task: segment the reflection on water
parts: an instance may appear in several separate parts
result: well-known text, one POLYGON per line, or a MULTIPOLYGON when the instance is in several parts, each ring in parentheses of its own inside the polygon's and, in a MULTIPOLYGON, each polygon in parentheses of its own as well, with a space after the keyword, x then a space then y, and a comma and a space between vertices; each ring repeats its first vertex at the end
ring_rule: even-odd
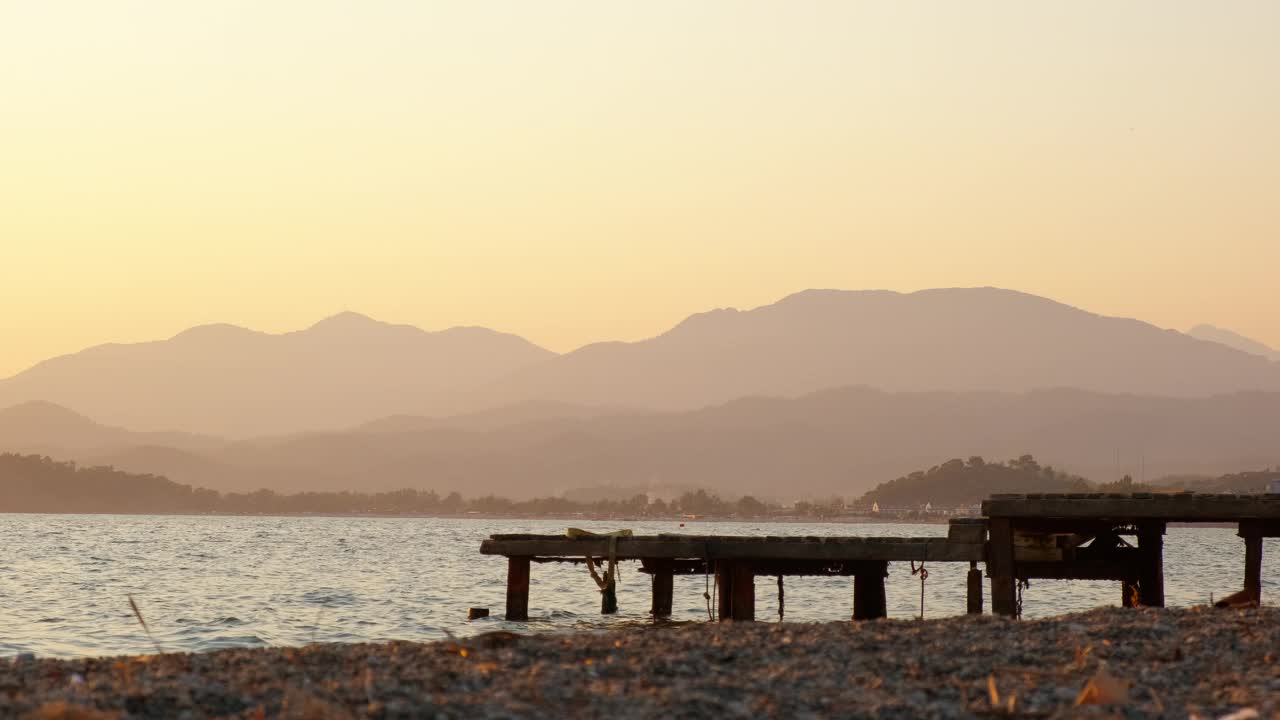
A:
MULTIPOLYGON (((490 533, 561 533, 568 524, 603 531, 628 527, 639 533, 668 532, 793 535, 945 535, 944 525, 702 523, 637 521, 597 523, 583 521, 405 518, 336 518, 0 515, 4 544, 0 556, 0 657, 28 651, 45 657, 155 652, 155 647, 138 626, 126 599, 132 593, 152 629, 156 643, 165 651, 201 651, 221 648, 398 639, 431 640, 492 630, 564 631, 647 624, 649 578, 629 563, 622 566, 618 616, 600 617, 598 592, 584 567, 559 564, 534 565, 528 624, 503 622, 505 561, 477 554, 480 541, 490 533), (466 619, 468 606, 490 607, 495 616, 475 622, 466 619)), ((1194 605, 1242 587, 1243 545, 1232 529, 1171 527, 1166 538, 1166 595, 1170 605, 1194 605)), ((786 578, 786 612, 789 622, 848 619, 852 605, 852 580, 845 578, 786 578)), ((1032 617, 1120 604, 1119 583, 1035 581, 1025 597, 1024 613, 1032 617)), ((967 564, 933 564, 924 591, 927 617, 963 613, 967 564)), ((890 564, 888 599, 890 617, 913 617, 919 612, 920 584, 904 563, 890 564)), ((674 621, 705 621, 708 615, 703 576, 682 576, 675 579, 674 621)), ((1268 539, 1264 557, 1264 600, 1274 600, 1280 587, 1280 543, 1268 539)), ((775 579, 757 578, 757 619, 776 620, 778 607, 775 579)))

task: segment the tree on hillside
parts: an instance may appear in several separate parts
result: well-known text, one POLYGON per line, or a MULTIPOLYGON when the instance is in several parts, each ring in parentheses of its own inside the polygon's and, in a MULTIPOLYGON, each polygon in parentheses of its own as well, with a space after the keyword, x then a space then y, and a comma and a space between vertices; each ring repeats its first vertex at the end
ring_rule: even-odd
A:
POLYGON ((735 514, 741 516, 750 517, 763 515, 767 513, 768 509, 766 505, 750 495, 746 495, 739 499, 735 504, 735 514))
POLYGON ((1030 454, 1002 463, 989 463, 976 455, 967 460, 953 459, 925 471, 917 471, 878 486, 860 498, 860 504, 869 505, 874 502, 884 507, 917 507, 930 502, 936 508, 951 508, 971 505, 997 493, 1058 492, 1076 492, 1088 489, 1088 483, 1084 478, 1058 471, 1049 466, 1042 466, 1030 454))

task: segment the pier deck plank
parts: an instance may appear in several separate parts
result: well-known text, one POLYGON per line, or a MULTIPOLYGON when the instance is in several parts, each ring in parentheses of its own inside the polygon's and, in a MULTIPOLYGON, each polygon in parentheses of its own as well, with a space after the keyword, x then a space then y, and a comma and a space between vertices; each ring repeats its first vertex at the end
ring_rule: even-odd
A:
MULTIPOLYGON (((616 558, 620 560, 673 559, 859 561, 863 560, 957 562, 982 561, 985 553, 982 543, 957 543, 942 537, 881 538, 835 537, 770 537, 659 535, 621 538, 616 541, 616 558)), ((598 559, 609 554, 609 539, 596 537, 572 538, 556 535, 495 535, 482 542, 480 553, 488 555, 579 558, 590 555, 598 559)))
POLYGON ((1085 497, 1075 497, 1063 494, 1023 495, 995 495, 982 503, 983 514, 988 517, 1037 519, 1050 518, 1106 519, 1125 521, 1158 520, 1169 522, 1237 522, 1243 520, 1268 520, 1280 522, 1280 495, 1244 495, 1189 493, 1154 494, 1150 493, 1098 494, 1085 497))

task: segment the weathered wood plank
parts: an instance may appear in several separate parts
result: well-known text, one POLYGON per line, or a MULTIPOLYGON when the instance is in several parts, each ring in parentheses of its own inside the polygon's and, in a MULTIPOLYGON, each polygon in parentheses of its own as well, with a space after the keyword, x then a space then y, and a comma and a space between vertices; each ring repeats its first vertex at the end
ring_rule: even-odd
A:
POLYGON ((715 565, 717 613, 717 618, 721 621, 732 618, 733 596, 733 585, 735 578, 733 571, 733 563, 729 561, 717 561, 715 565))
MULTIPOLYGON (((864 571, 868 564, 878 562, 874 560, 755 560, 751 561, 757 576, 853 576, 864 571)), ((672 560, 672 571, 674 575, 703 575, 707 570, 706 564, 700 560, 672 560)), ((652 569, 642 566, 641 573, 653 573, 652 569)), ((650 563, 661 562, 652 558, 641 562, 650 563)))
POLYGON ((1280 495, 1228 495, 1181 493, 1159 494, 1113 494, 1095 497, 1069 498, 995 495, 982 503, 983 514, 990 518, 1106 518, 1116 520, 1154 519, 1168 521, 1201 522, 1229 522, 1245 519, 1280 520, 1280 495))
POLYGON ((966 544, 976 543, 980 544, 985 542, 987 538, 987 528, 985 519, 979 518, 957 518, 949 521, 947 538, 950 542, 966 544))
POLYGON ((854 578, 854 605, 853 620, 873 620, 887 617, 887 605, 885 587, 885 578, 887 574, 887 563, 868 566, 866 571, 858 573, 854 578))
POLYGON ((1140 524, 1138 530, 1138 548, 1140 566, 1138 578, 1139 602, 1144 607, 1165 607, 1165 599, 1163 565, 1163 536, 1165 532, 1165 524, 1160 522, 1140 524))
POLYGON ((1002 518, 993 518, 988 521, 987 571, 991 581, 991 600, 993 613, 1012 617, 1017 615, 1015 563, 1014 556, 1013 529, 1010 520, 1002 518))
POLYGON ((751 563, 744 561, 735 561, 730 569, 733 576, 731 591, 732 595, 732 605, 730 616, 734 621, 754 621, 755 600, 754 583, 755 575, 751 563))
POLYGON ((652 574, 652 594, 651 613, 655 618, 672 616, 673 606, 673 589, 674 561, 670 559, 655 559, 647 562, 652 574))
MULTIPOLYGON (((690 559, 835 560, 859 560, 964 562, 983 559, 984 549, 982 544, 950 542, 947 538, 831 538, 809 542, 786 541, 771 542, 758 539, 727 537, 706 540, 638 537, 619 539, 616 545, 617 559, 636 559, 657 558, 690 559)), ((604 557, 609 553, 608 541, 604 539, 573 539, 556 536, 545 536, 516 539, 487 539, 482 542, 480 552, 487 555, 550 557, 604 557)))
POLYGON ((1263 531, 1257 524, 1241 523, 1239 534, 1244 538, 1245 547, 1244 589, 1257 603, 1261 604, 1261 571, 1263 547, 1263 531))
POLYGON ((508 570, 505 619, 513 621, 527 621, 530 578, 530 558, 526 556, 508 557, 508 570))
POLYGON ((983 614, 983 581, 981 571, 976 567, 976 563, 972 563, 967 575, 967 614, 983 614))

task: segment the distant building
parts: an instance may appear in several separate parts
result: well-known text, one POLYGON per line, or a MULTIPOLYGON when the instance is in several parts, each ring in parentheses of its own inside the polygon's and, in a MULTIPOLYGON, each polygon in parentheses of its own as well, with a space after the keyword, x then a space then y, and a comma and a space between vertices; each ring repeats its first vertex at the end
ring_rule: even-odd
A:
POLYGON ((1280 479, 1270 481, 1267 490, 1268 493, 1276 494, 1280 494, 1280 479))

